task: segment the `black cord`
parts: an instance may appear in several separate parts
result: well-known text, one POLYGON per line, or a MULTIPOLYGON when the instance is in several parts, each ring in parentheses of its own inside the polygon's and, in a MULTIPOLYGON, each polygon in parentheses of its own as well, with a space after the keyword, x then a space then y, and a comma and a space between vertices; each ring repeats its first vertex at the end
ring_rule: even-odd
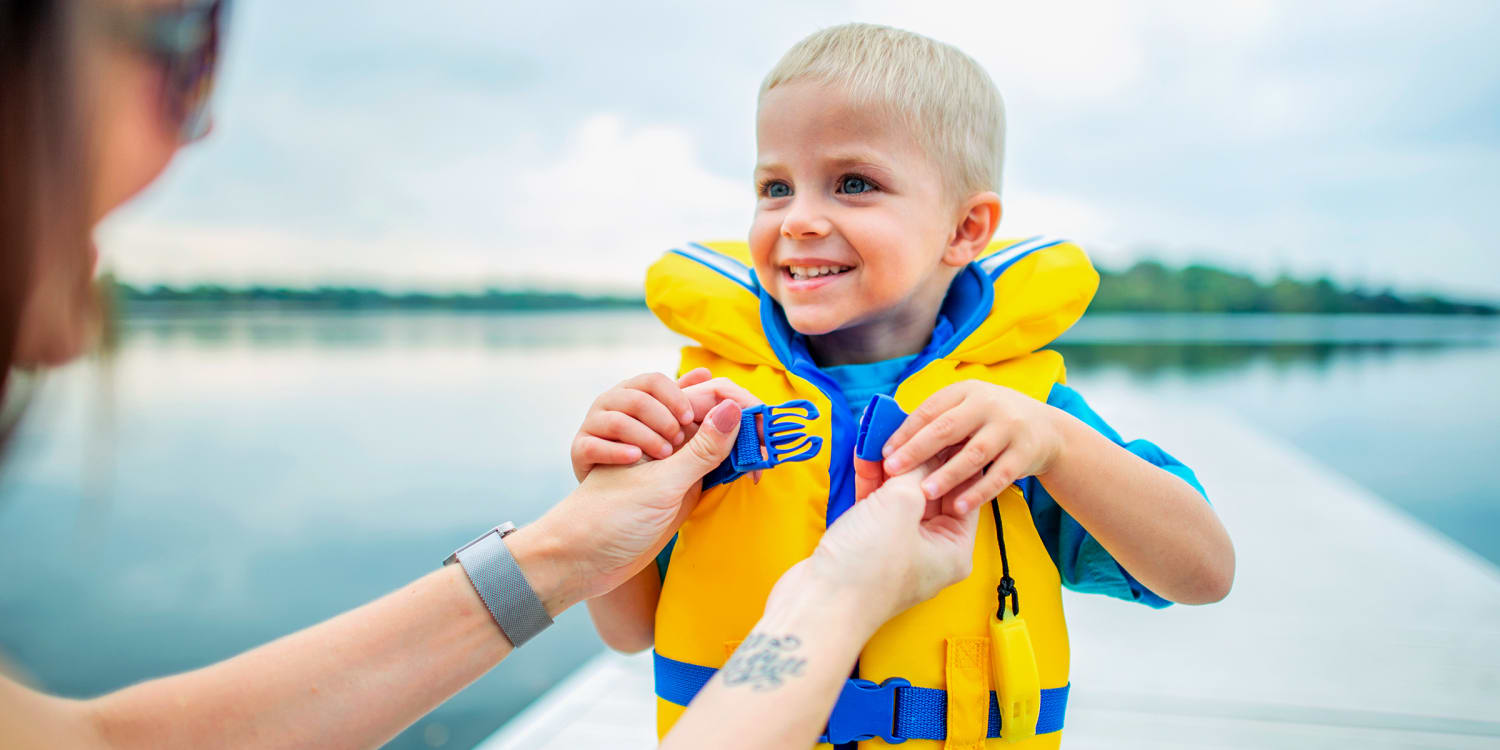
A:
POLYGON ((994 520, 995 531, 1002 564, 1002 575, 997 589, 998 605, 996 615, 996 619, 1003 619, 1007 598, 1011 599, 1012 615, 1019 615, 1019 598, 1014 579, 1010 576, 1008 560, 1003 532, 1003 527, 997 496, 991 500, 991 508, 994 520))

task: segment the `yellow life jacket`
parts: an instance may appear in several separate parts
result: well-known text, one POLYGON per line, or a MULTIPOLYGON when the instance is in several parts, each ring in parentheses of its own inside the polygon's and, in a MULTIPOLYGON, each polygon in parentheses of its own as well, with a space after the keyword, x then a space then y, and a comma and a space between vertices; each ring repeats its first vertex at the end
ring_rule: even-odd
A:
MULTIPOLYGON (((789 567, 811 554, 828 525, 853 504, 854 417, 839 387, 813 363, 800 336, 791 330, 779 306, 757 283, 744 242, 696 243, 671 251, 650 267, 646 282, 647 305, 669 328, 698 342, 682 350, 681 371, 702 366, 739 384, 770 405, 800 398, 811 403, 820 415, 808 422, 805 433, 823 441, 817 455, 766 471, 758 484, 736 480, 707 489, 678 534, 656 613, 655 630, 659 733, 664 736, 695 691, 725 662, 759 619, 773 584, 789 567)), ((886 739, 913 737, 906 748, 979 748, 1004 742, 993 738, 1001 726, 1010 747, 1057 747, 1068 682, 1069 653, 1058 572, 1039 536, 1022 493, 1012 485, 997 498, 1009 571, 1024 602, 1020 621, 995 620, 1002 562, 991 512, 981 514, 972 575, 889 621, 868 641, 839 703, 824 740, 864 739, 860 747, 886 747, 886 739)), ((1043 401, 1064 376, 1063 358, 1053 351, 1039 351, 1079 319, 1097 288, 1098 276, 1081 250, 1064 240, 998 240, 958 275, 949 291, 932 341, 916 359, 892 396, 908 413, 943 386, 968 379, 997 383, 1043 401)))

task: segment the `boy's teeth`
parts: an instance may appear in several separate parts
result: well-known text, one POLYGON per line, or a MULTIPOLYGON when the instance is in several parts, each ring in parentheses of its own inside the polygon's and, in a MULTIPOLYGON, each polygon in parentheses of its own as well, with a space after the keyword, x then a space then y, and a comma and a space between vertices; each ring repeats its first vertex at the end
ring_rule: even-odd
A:
POLYGON ((825 275, 832 275, 845 272, 853 268, 848 266, 788 266, 788 271, 795 280, 804 280, 812 278, 816 278, 825 275))

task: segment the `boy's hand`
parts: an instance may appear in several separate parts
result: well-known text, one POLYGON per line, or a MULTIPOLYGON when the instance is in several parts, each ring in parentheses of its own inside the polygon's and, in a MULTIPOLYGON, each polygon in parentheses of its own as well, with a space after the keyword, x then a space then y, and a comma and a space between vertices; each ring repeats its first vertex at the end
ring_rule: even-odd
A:
POLYGON ((1056 410, 1010 388, 971 380, 944 387, 914 411, 884 446, 883 473, 890 476, 902 474, 938 455, 944 464, 925 479, 920 486, 929 503, 941 501, 941 511, 958 517, 994 497, 1016 480, 1046 472, 1062 449, 1062 438, 1056 426, 1056 410))
POLYGON ((595 465, 630 465, 645 456, 660 459, 668 457, 692 435, 704 415, 721 400, 733 400, 744 409, 761 403, 744 389, 724 378, 714 378, 706 368, 696 368, 675 381, 660 373, 647 373, 627 379, 603 394, 593 403, 571 445, 570 454, 575 477, 581 481, 595 465))

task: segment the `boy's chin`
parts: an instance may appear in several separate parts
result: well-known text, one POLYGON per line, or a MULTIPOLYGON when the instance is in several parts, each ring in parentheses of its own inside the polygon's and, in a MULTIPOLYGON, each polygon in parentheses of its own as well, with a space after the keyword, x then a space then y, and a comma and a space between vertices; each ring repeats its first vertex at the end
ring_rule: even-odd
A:
POLYGON ((843 327, 848 322, 840 318, 813 311, 785 310, 788 323, 795 332, 807 336, 818 336, 834 332, 843 327))

